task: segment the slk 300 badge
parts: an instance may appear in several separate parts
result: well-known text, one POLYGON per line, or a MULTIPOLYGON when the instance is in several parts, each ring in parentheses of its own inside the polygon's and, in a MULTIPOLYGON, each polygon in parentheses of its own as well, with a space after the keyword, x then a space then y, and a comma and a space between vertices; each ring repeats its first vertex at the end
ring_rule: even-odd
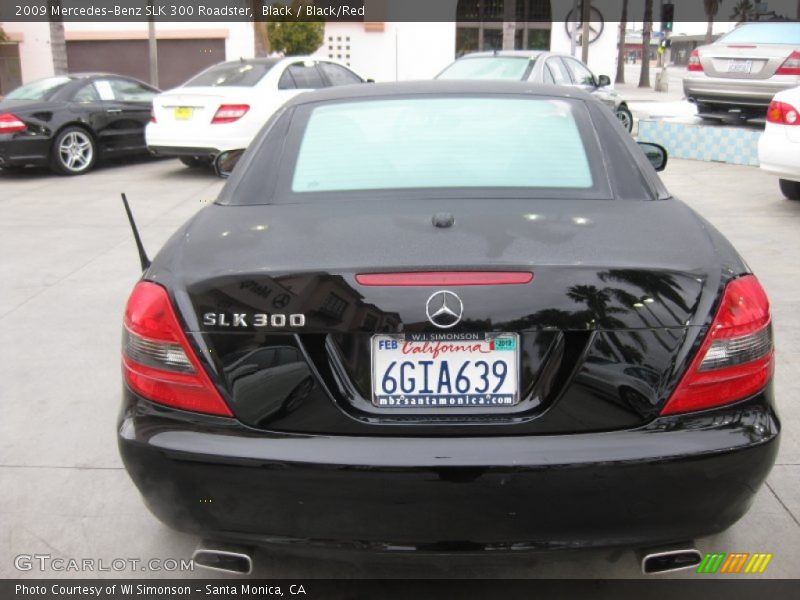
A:
POLYGON ((270 327, 279 328, 288 326, 291 327, 304 327, 306 322, 306 318, 304 314, 256 313, 251 314, 245 313, 215 313, 212 312, 203 314, 203 326, 228 327, 241 327, 245 328, 250 327, 270 327))

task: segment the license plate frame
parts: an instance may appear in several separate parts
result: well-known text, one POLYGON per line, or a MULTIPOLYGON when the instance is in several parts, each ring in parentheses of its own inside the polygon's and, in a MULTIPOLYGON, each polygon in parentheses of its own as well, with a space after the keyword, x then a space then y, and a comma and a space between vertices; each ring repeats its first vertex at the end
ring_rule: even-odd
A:
POLYGON ((370 340, 371 382, 371 402, 377 408, 393 410, 402 409, 485 410, 495 410, 514 407, 520 403, 520 335, 502 331, 476 334, 374 334, 370 340), (381 387, 389 362, 401 356, 416 365, 413 370, 418 376, 411 390, 406 386, 409 382, 401 377, 402 363, 393 370, 391 375, 397 384, 394 393, 388 393, 381 387), (441 387, 441 365, 446 361, 450 384, 449 391, 441 387), (505 376, 499 388, 494 389, 500 378, 495 370, 504 371, 495 362, 505 363, 505 376), (468 346, 470 351, 450 352, 453 346, 468 346), (462 390, 464 378, 470 383, 467 391, 462 390), (419 360, 432 362, 431 366, 420 366, 419 360), (405 350, 410 350, 410 354, 401 354, 405 350), (391 348, 391 342, 396 342, 396 346, 391 348), (487 366, 476 364, 483 361, 487 366), (381 347, 380 341, 387 342, 381 347))
POLYGON ((752 72, 753 60, 731 59, 728 65, 728 73, 736 73, 749 74, 752 72))
POLYGON ((174 112, 173 115, 175 120, 183 120, 185 121, 193 119, 194 107, 179 106, 174 108, 174 112))

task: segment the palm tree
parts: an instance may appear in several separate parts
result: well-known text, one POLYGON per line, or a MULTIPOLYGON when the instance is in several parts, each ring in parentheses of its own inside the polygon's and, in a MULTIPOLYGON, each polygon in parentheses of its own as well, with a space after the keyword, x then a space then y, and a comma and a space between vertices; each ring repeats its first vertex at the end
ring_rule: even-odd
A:
POLYGON ((704 10, 707 17, 707 29, 705 39, 705 43, 708 44, 712 42, 713 34, 713 28, 714 18, 718 11, 721 0, 704 0, 704 10))
POLYGON ((730 16, 731 19, 740 23, 750 20, 755 7, 749 0, 741 0, 733 7, 733 12, 730 16))
MULTIPOLYGON (((672 275, 661 273, 655 273, 634 269, 612 269, 607 272, 601 273, 599 278, 603 281, 618 281, 638 289, 644 294, 658 300, 667 300, 686 314, 692 310, 686 303, 685 298, 686 293, 678 281, 672 275)), ((676 323, 682 322, 684 316, 678 316, 665 301, 660 303, 667 311, 676 323)))
POLYGON ((650 70, 650 42, 652 26, 653 0, 645 0, 645 9, 642 36, 642 65, 640 73, 640 78, 638 87, 643 88, 650 88, 650 80, 649 76, 650 70))
POLYGON ((54 74, 59 75, 66 74, 68 70, 68 62, 64 31, 64 26, 61 18, 51 16, 54 14, 60 14, 61 8, 61 0, 48 0, 50 18, 49 23, 51 48, 54 74))
POLYGON ((627 22, 628 0, 622 0, 622 8, 619 31, 619 44, 617 62, 617 69, 615 83, 624 83, 625 48, 625 42, 627 22))

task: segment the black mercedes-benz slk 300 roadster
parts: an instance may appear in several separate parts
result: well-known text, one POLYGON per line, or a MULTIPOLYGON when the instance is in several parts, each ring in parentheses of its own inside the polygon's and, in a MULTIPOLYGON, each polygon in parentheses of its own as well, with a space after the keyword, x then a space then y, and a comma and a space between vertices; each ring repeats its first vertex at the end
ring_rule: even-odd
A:
MULTIPOLYGON (((439 552, 573 548, 618 545, 640 548, 685 543, 729 527, 747 511, 776 458, 779 430, 771 386, 774 358, 768 300, 755 276, 721 233, 666 190, 655 171, 667 161, 662 147, 636 144, 608 110, 584 93, 521 83, 427 82, 344 87, 297 96, 276 114, 242 157, 218 198, 176 232, 132 291, 124 317, 123 404, 118 429, 123 462, 154 514, 170 526, 219 542, 253 545, 300 542, 337 548, 439 552)), ((659 556, 669 566, 693 562, 685 553, 659 556)))

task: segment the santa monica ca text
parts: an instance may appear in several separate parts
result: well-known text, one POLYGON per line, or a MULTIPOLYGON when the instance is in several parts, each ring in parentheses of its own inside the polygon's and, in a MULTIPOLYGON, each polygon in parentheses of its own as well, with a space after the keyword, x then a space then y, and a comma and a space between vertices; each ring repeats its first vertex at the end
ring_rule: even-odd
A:
MULTIPOLYGON (((28 595, 45 595, 49 592, 52 596, 87 597, 98 597, 117 594, 136 596, 150 595, 165 596, 173 596, 199 594, 218 597, 227 595, 236 596, 283 596, 285 591, 279 586, 262 584, 258 585, 244 583, 232 585, 218 585, 208 584, 202 587, 193 588, 189 585, 114 584, 108 585, 75 585, 53 584, 51 586, 15 584, 15 595, 19 596, 28 595)), ((306 595, 306 590, 302 584, 293 584, 288 587, 289 595, 306 595)))

